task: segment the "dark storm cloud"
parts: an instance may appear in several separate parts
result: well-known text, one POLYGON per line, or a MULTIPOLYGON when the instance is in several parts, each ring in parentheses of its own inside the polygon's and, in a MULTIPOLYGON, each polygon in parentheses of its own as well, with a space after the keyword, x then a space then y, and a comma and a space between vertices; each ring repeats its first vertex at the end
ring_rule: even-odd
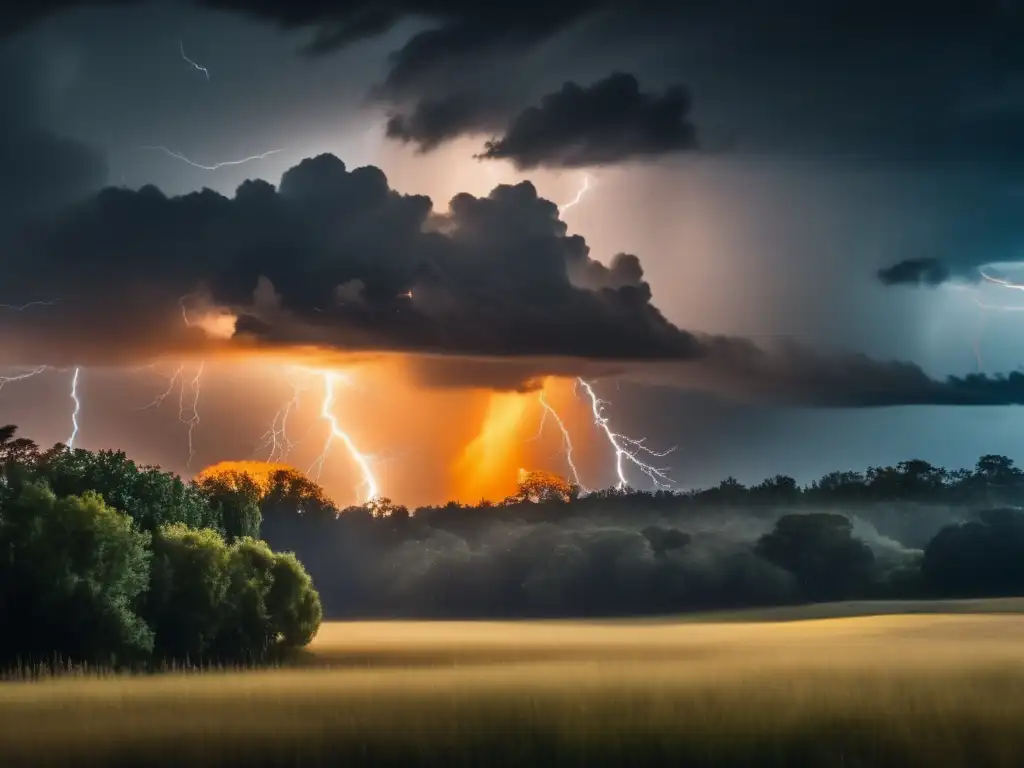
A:
POLYGON ((943 283, 950 279, 951 272, 948 266, 936 258, 930 257, 923 257, 904 260, 886 268, 880 269, 877 274, 879 280, 886 285, 922 285, 935 286, 943 283))
POLYGON ((513 121, 504 136, 488 142, 481 157, 488 159, 510 159, 522 171, 540 166, 565 167, 596 166, 694 149, 697 145, 695 126, 689 121, 690 97, 682 86, 671 87, 661 94, 642 93, 636 77, 623 73, 615 73, 586 87, 567 82, 558 92, 543 96, 540 106, 528 108, 513 121))
POLYGON ((208 190, 170 198, 155 188, 109 189, 47 221, 25 228, 0 253, 5 282, 17 296, 30 289, 61 299, 59 304, 0 314, 0 349, 11 364, 93 365, 147 361, 158 355, 263 349, 414 353, 425 358, 417 371, 425 383, 528 388, 538 375, 629 375, 742 397, 814 406, 861 407, 924 403, 974 405, 1024 403, 1024 375, 934 380, 913 364, 821 353, 791 345, 770 351, 741 338, 700 336, 675 327, 655 308, 638 258, 622 253, 606 267, 592 260, 583 237, 568 235, 554 204, 538 197, 531 183, 496 187, 487 198, 455 195, 446 214, 434 214, 428 197, 399 195, 375 166, 348 171, 338 158, 326 154, 301 163, 284 174, 279 190, 263 181, 246 181, 231 199, 208 190), (218 345, 209 341, 205 328, 234 336, 218 345), (224 326, 225 310, 243 319, 224 326))
MULTIPOLYGON (((635 72, 643 82, 685 81, 700 98, 702 120, 733 136, 747 152, 854 155, 883 160, 964 161, 1020 165, 1024 83, 1024 51, 1019 44, 1024 18, 1016 3, 1005 0, 878 0, 823 3, 812 0, 694 0, 676 4, 639 0, 569 0, 520 6, 512 13, 499 6, 465 0, 343 0, 192 0, 191 5, 238 14, 309 34, 308 52, 325 54, 355 42, 395 31, 400 22, 424 22, 392 55, 388 72, 373 94, 395 114, 390 135, 431 146, 459 132, 498 130, 567 77, 583 83, 613 67, 635 72), (725 111, 718 117, 710 115, 716 105, 725 111), (466 93, 474 103, 468 116, 466 93)), ((48 10, 88 4, 67 2, 40 5, 48 10)), ((21 25, 42 14, 18 10, 21 25)))
POLYGON ((0 122, 0 232, 11 227, 20 220, 53 210, 80 199, 97 190, 106 182, 106 162, 101 153, 75 140, 57 135, 44 126, 40 94, 41 88, 23 61, 11 55, 0 54, 0 92, 4 101, 5 113, 0 122))
POLYGON ((439 99, 427 98, 417 102, 410 113, 392 115, 387 124, 388 137, 417 145, 419 152, 427 152, 456 137, 497 131, 503 134, 487 142, 480 159, 510 159, 522 171, 542 166, 568 168, 604 165, 698 148, 695 127, 689 120, 690 98, 683 86, 673 86, 661 94, 641 92, 637 79, 631 74, 615 73, 586 87, 567 81, 559 91, 543 96, 539 104, 510 117, 507 105, 478 94, 463 92, 439 99))
MULTIPOLYGON (((189 346, 199 331, 182 329, 180 298, 206 285, 212 301, 246 313, 244 332, 264 345, 315 344, 330 348, 407 351, 480 356, 560 356, 600 359, 690 359, 703 352, 696 338, 673 327, 650 302, 650 289, 637 268, 595 291, 573 285, 569 273, 590 261, 584 239, 568 235, 554 204, 539 198, 531 183, 497 187, 487 199, 458 194, 435 232, 430 198, 396 194, 379 168, 365 167, 349 172, 338 158, 325 155, 301 163, 283 175, 279 192, 263 181, 245 182, 232 200, 208 190, 170 199, 152 186, 137 191, 110 188, 52 221, 27 230, 5 251, 6 281, 17 296, 30 288, 62 299, 53 311, 0 319, 47 336, 47 347, 61 346, 66 354, 110 353, 137 356, 148 343, 154 349, 189 346)), ((201 300, 189 299, 185 310, 196 318, 202 314, 201 300)))
POLYGON ((437 99, 428 98, 417 103, 409 114, 393 114, 386 124, 386 135, 391 138, 416 145, 419 152, 428 152, 446 142, 465 134, 473 134, 501 127, 502 119, 489 109, 480 95, 469 93, 460 93, 437 99))
POLYGON ((1024 264, 1024 229, 1021 225, 1020 200, 1005 194, 994 199, 991 195, 976 197, 967 191, 957 189, 958 201, 945 222, 938 216, 932 234, 935 242, 927 245, 935 255, 908 258, 877 271, 877 277, 883 285, 896 286, 902 285, 932 287, 953 281, 974 283, 981 279, 982 272, 995 276, 999 270, 989 266, 995 264, 1024 264))

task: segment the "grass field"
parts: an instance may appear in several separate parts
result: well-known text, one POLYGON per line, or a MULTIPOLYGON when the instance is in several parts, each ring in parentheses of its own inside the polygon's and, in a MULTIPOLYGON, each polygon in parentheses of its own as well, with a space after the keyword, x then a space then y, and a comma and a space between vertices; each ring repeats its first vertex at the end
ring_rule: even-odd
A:
POLYGON ((1024 614, 1024 601, 985 601, 941 604, 854 604, 646 621, 544 622, 368 622, 327 624, 294 669, 69 680, 0 684, 0 765, 333 765, 540 766, 555 765, 1024 766, 1024 614))

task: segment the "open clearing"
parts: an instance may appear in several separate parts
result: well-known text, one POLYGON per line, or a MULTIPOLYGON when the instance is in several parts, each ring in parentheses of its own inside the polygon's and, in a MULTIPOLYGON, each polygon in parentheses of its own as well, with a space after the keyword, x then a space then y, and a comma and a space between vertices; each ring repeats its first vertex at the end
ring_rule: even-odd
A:
POLYGON ((0 684, 0 765, 524 765, 652 765, 1019 766, 1024 761, 1024 623, 1023 600, 887 605, 889 615, 862 616, 880 606, 848 604, 669 620, 569 622, 361 622, 327 623, 296 669, 67 680, 0 684))

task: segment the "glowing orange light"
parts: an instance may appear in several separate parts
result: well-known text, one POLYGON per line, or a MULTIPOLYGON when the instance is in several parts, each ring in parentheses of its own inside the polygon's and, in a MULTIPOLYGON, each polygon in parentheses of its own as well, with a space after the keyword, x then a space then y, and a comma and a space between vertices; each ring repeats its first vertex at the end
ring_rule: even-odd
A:
POLYGON ((519 434, 526 411, 534 401, 534 395, 518 393, 493 393, 490 397, 485 417, 479 433, 465 448, 455 467, 458 486, 456 498, 466 501, 477 501, 483 498, 502 498, 516 491, 516 468, 518 464, 518 453, 523 442, 519 434))
POLYGON ((286 464, 251 460, 235 461, 228 460, 219 462, 208 466, 195 475, 195 480, 200 481, 213 478, 229 478, 235 474, 248 476, 260 489, 265 494, 269 489, 272 476, 278 472, 283 471, 294 473, 300 472, 295 468, 286 464))

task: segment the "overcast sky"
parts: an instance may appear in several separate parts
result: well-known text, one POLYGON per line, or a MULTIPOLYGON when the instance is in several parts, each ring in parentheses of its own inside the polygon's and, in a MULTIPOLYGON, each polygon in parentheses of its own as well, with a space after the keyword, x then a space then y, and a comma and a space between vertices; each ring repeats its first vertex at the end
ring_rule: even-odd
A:
MULTIPOLYGON (((1020 208, 1024 200, 1024 12, 1012 2, 839 2, 824 10, 809 1, 690 3, 672 12, 653 4, 573 0, 509 18, 457 1, 390 4, 210 0, 106 4, 40 3, 1 22, 0 81, 6 111, 0 129, 0 305, 61 298, 57 305, 0 310, 0 375, 14 376, 44 365, 54 368, 0 389, 0 417, 45 444, 67 439, 71 428, 70 372, 80 365, 79 447, 121 447, 141 460, 186 473, 218 460, 267 457, 261 438, 300 380, 280 363, 297 349, 408 355, 402 374, 367 373, 337 395, 338 417, 376 461, 383 491, 409 503, 437 502, 454 492, 447 468, 481 427, 489 389, 529 389, 545 374, 595 378, 613 429, 675 452, 663 460, 679 488, 784 473, 806 482, 832 469, 856 469, 917 457, 951 467, 970 465, 983 452, 1020 456, 1024 383, 987 377, 1019 370, 1024 342, 1024 294, 983 277, 1024 281, 1020 208), (178 298, 192 291, 192 315, 241 317, 232 340, 182 325, 178 298), (167 388, 181 359, 186 397, 176 387, 160 406, 139 411, 167 388), (205 362, 197 420, 187 402, 199 363, 205 362), (219 194, 176 201, 205 187, 219 194), (387 176, 355 173, 370 164, 387 176)), ((553 394, 573 431, 588 487, 614 483, 614 462, 583 401, 566 389, 553 394)), ((310 467, 326 441, 317 392, 308 392, 296 412, 297 466, 310 467)), ((358 474, 336 445, 320 478, 340 502, 353 501, 358 474)), ((515 458, 564 472, 558 435, 549 432, 515 458)), ((523 434, 531 438, 543 412, 531 399, 523 434)))

